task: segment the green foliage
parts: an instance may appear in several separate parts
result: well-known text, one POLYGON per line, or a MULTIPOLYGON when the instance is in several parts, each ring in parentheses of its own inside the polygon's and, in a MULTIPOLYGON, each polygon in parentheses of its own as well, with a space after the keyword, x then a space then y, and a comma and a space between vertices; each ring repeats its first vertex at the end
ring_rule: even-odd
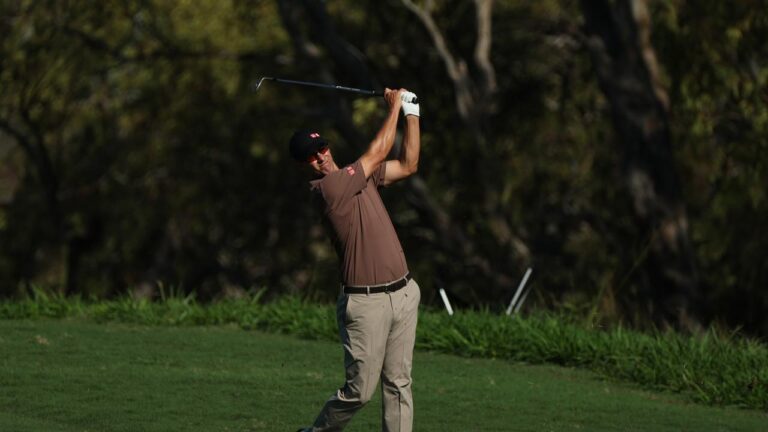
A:
MULTIPOLYGON (((306 185, 285 152, 285 142, 293 129, 311 124, 331 139, 336 159, 345 164, 357 157, 378 128, 384 107, 380 101, 270 83, 254 94, 251 85, 262 75, 353 85, 366 77, 375 87, 406 87, 421 95, 423 147, 419 170, 433 200, 473 244, 477 261, 458 254, 465 244, 445 246, 441 230, 414 209, 410 189, 399 185, 383 193, 412 269, 427 290, 439 279, 474 303, 497 305, 513 289, 481 273, 487 267, 514 280, 531 264, 536 288, 529 302, 538 306, 580 311, 596 322, 637 322, 638 311, 654 307, 639 301, 637 264, 645 258, 649 241, 636 233, 608 114, 583 38, 578 4, 564 1, 494 2, 491 61, 496 71, 497 89, 482 125, 467 125, 457 113, 455 88, 424 25, 398 1, 103 1, 97 2, 20 1, 0 3, 0 283, 0 297, 20 296, 32 284, 99 298, 156 290, 157 280, 207 300, 265 285, 287 293, 310 292, 314 299, 332 299, 337 289, 336 257, 308 200, 306 185), (370 73, 362 78, 329 47, 328 38, 353 54, 370 73), (309 10, 328 12, 328 26, 318 30, 321 19, 309 10), (484 139, 479 143, 470 126, 482 128, 484 139)), ((653 40, 669 92, 671 127, 689 211, 690 228, 705 289, 707 317, 756 334, 768 334, 768 309, 765 219, 768 211, 765 193, 768 125, 767 11, 756 1, 719 2, 708 0, 700 5, 679 1, 653 3, 653 40)), ((471 79, 480 80, 473 60, 476 19, 471 2, 435 1, 434 17, 452 54, 467 61, 471 79)))
POLYGON ((703 280, 708 286, 707 301, 719 316, 750 327, 764 329, 764 312, 768 306, 768 293, 763 289, 768 283, 768 264, 762 251, 768 247, 765 219, 768 209, 765 193, 768 141, 768 51, 763 41, 768 37, 768 13, 757 2, 745 1, 727 3, 707 1, 692 6, 673 3, 657 3, 657 23, 654 28, 655 43, 668 76, 674 125, 673 132, 679 158, 685 170, 692 234, 698 253, 703 280))
MULTIPOLYGON (((417 348, 471 357, 496 358, 533 363, 548 363, 586 368, 617 379, 636 383, 652 389, 679 392, 697 402, 716 405, 733 405, 761 409, 768 409, 768 347, 756 341, 712 331, 698 337, 683 336, 672 332, 641 333, 620 327, 610 330, 592 329, 561 315, 537 314, 528 317, 497 315, 487 311, 458 313, 451 317, 439 311, 423 311, 420 315, 417 336, 417 348)), ((244 328, 298 335, 304 338, 334 341, 338 338, 334 307, 303 301, 295 297, 286 297, 270 303, 260 302, 261 292, 240 300, 230 300, 204 305, 189 297, 170 297, 158 302, 126 298, 110 301, 92 302, 38 293, 24 301, 0 303, 0 319, 83 318, 106 322, 178 326, 236 324, 244 328)))

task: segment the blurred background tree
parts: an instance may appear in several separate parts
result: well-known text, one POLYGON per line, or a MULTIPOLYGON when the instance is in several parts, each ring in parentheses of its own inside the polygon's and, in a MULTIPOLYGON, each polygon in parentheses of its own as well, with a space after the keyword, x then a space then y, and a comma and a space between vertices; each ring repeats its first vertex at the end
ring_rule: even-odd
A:
POLYGON ((269 296, 296 293, 325 302, 337 293, 336 257, 308 201, 308 189, 286 152, 286 141, 295 128, 312 125, 330 138, 339 162, 353 162, 377 130, 386 110, 383 101, 341 93, 269 83, 255 94, 252 85, 263 75, 370 88, 406 87, 421 96, 423 154, 418 175, 382 192, 427 303, 436 302, 434 287, 443 285, 462 305, 504 307, 527 266, 534 267, 532 305, 569 310, 600 323, 692 327, 716 321, 762 335, 768 334, 766 195, 768 104, 768 13, 759 1, 689 3, 624 0, 614 2, 449 0, 321 0, 232 1, 108 0, 98 2, 52 1, 0 1, 0 247, 0 295, 17 297, 33 285, 93 296, 152 295, 160 283, 209 300, 265 287, 269 296))

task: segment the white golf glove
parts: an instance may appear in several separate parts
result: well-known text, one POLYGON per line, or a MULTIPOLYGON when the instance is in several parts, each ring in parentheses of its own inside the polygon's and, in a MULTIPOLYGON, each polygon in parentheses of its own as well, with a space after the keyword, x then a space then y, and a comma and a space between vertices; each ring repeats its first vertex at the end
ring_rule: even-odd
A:
POLYGON ((419 103, 411 102, 417 98, 415 94, 411 92, 404 92, 401 94, 402 108, 404 116, 413 115, 420 117, 420 112, 419 103))

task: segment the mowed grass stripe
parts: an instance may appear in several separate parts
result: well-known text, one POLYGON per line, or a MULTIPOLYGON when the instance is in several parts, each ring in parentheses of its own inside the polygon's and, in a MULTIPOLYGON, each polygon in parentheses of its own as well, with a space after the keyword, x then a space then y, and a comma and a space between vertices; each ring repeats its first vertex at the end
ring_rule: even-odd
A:
MULTIPOLYGON (((338 344, 243 330, 233 326, 205 327, 161 327, 119 324, 98 324, 86 321, 0 320, 0 431, 292 431, 311 422, 324 401, 343 379, 342 354, 338 344)), ((530 366, 498 360, 468 359, 420 351, 415 352, 414 381, 416 412, 415 431, 768 431, 768 418, 765 413, 727 408, 715 408, 686 403, 678 396, 648 392, 602 380, 592 373, 553 366, 530 366)), ((379 431, 380 399, 377 392, 376 398, 355 417, 347 431, 379 431)))

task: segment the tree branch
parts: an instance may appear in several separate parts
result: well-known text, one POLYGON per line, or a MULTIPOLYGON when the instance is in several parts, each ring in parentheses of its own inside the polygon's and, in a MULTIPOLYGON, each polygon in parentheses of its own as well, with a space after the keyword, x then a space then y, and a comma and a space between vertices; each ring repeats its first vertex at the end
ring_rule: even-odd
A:
POLYGON ((413 13, 417 16, 432 39, 435 47, 443 62, 447 73, 454 85, 456 93, 456 102, 459 113, 463 120, 472 127, 476 127, 476 99, 474 96, 474 84, 470 77, 466 63, 463 59, 457 58, 453 55, 448 47, 444 37, 434 20, 431 12, 433 5, 431 1, 427 1, 427 5, 423 8, 418 6, 410 0, 402 0, 403 4, 413 13))
POLYGON ((474 55, 475 61, 483 75, 483 84, 482 89, 483 99, 490 99, 497 89, 495 70, 490 60, 490 55, 492 43, 492 14, 493 0, 475 0, 477 15, 477 38, 474 55))

